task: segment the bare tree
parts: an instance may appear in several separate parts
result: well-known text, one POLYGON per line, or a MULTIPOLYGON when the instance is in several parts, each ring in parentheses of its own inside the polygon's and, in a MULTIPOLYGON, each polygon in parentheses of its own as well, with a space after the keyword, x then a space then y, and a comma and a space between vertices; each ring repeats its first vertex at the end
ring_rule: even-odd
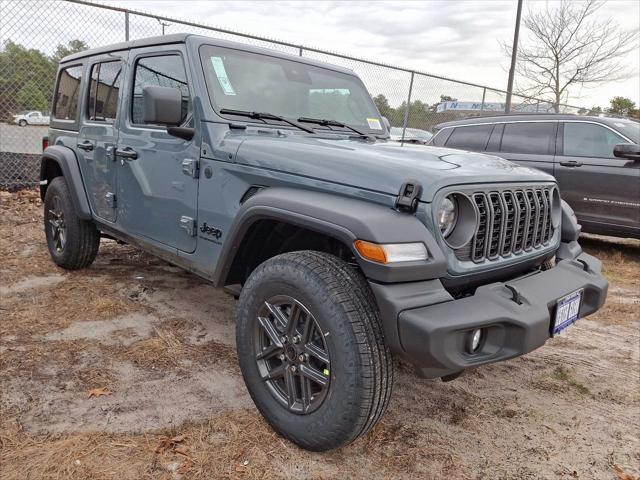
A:
MULTIPOLYGON (((567 0, 560 2, 549 2, 544 10, 537 12, 529 11, 523 20, 525 28, 530 32, 528 41, 519 47, 517 54, 516 72, 519 76, 516 91, 524 95, 552 97, 556 113, 562 101, 567 101, 570 87, 594 85, 627 78, 631 75, 623 61, 624 55, 637 48, 638 32, 624 30, 610 18, 594 18, 594 14, 602 8, 605 2, 594 0, 579 3, 567 0)), ((505 53, 511 56, 511 45, 502 43, 505 53)))

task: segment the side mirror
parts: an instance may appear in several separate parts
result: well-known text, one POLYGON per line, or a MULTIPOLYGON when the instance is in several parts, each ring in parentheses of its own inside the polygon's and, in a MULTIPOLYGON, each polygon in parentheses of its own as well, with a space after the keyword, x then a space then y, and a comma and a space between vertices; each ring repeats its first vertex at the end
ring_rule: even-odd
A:
POLYGON ((382 117, 382 121, 385 126, 387 130, 390 130, 391 126, 390 122, 387 117, 383 116, 382 117))
POLYGON ((143 113, 143 121, 147 123, 171 126, 176 126, 180 124, 182 119, 182 98, 181 91, 175 88, 156 86, 149 86, 144 88, 142 93, 143 113))
POLYGON ((613 152, 614 156, 619 158, 623 158, 631 160, 636 161, 640 160, 640 146, 636 144, 630 143, 623 143, 615 145, 613 152))

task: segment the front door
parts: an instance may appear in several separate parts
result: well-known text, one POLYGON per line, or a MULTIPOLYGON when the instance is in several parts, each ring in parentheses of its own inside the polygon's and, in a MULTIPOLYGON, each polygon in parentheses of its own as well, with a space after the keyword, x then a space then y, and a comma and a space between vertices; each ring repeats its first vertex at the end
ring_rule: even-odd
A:
POLYGON ((81 117, 81 126, 77 140, 77 151, 79 156, 81 169, 92 209, 98 218, 112 222, 116 221, 115 195, 117 166, 114 161, 113 152, 117 143, 118 133, 116 125, 126 60, 127 52, 111 54, 96 58, 94 62, 88 65, 90 83, 87 96, 81 104, 84 108, 81 117))
POLYGON ((594 123, 575 121, 565 121, 561 129, 562 149, 556 157, 555 171, 562 196, 573 208, 580 222, 587 222, 607 228, 618 226, 625 228, 640 228, 640 162, 614 157, 613 153, 614 145, 629 142, 607 126, 594 123))
POLYGON ((168 134, 165 126, 149 124, 144 121, 142 107, 142 90, 148 86, 161 86, 181 89, 183 101, 183 126, 193 126, 191 87, 188 74, 185 68, 185 53, 183 47, 176 47, 175 51, 163 51, 161 55, 155 49, 137 49, 130 52, 127 84, 130 88, 126 97, 126 114, 122 116, 116 154, 116 159, 119 166, 117 199, 118 222, 126 233, 149 239, 175 249, 189 253, 195 251, 196 245, 197 200, 198 179, 183 170, 183 161, 199 159, 199 147, 194 140, 188 141, 168 134))

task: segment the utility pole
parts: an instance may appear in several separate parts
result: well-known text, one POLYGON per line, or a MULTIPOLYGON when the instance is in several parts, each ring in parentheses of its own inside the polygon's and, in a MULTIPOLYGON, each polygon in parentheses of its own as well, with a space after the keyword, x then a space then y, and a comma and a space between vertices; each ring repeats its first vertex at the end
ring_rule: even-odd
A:
POLYGON ((516 20, 512 50, 511 66, 510 67, 508 80, 506 101, 505 108, 505 113, 509 113, 511 110, 511 104, 514 78, 517 56, 517 52, 522 6, 523 0, 518 0, 516 20))

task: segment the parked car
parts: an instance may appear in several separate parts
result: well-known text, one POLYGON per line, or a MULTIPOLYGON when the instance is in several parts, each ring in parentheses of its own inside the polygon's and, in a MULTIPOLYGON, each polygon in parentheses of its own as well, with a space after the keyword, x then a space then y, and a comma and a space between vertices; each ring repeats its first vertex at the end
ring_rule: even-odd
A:
POLYGON ((14 121, 18 125, 23 127, 29 125, 49 125, 50 121, 50 117, 48 112, 34 111, 25 111, 17 114, 13 115, 14 121))
POLYGON ((481 117, 445 123, 436 126, 436 133, 430 144, 492 154, 554 175, 559 185, 562 196, 572 207, 584 232, 635 238, 640 238, 640 146, 640 123, 626 119, 552 114, 528 114, 507 116, 481 117))
POLYGON ((597 259, 583 252, 577 241, 579 226, 550 175, 489 156, 389 141, 386 126, 365 86, 353 71, 306 58, 212 38, 189 35, 168 35, 89 50, 60 60, 48 146, 42 156, 40 183, 47 245, 54 263, 69 270, 89 267, 97 255, 101 237, 113 238, 139 247, 188 270, 239 298, 236 328, 238 359, 246 385, 258 409, 278 432, 307 449, 325 450, 345 445, 369 431, 386 411, 393 383, 392 354, 411 362, 424 377, 452 380, 466 369, 519 356, 541 346, 551 337, 603 306, 608 285, 597 259))
MULTIPOLYGON (((414 128, 406 128, 404 134, 404 142, 410 143, 423 144, 427 144, 431 139, 433 135, 429 132, 425 130, 414 128)), ((402 141, 403 137, 403 127, 390 127, 390 139, 394 141, 402 141)))

